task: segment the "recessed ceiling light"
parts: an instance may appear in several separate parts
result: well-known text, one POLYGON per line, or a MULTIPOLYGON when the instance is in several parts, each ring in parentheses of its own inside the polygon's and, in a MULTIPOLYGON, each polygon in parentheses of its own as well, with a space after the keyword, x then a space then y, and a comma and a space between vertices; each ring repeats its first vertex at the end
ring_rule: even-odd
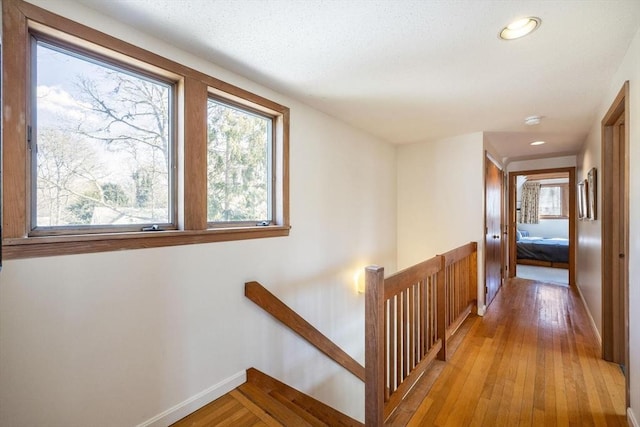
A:
POLYGON ((542 145, 546 143, 545 141, 533 141, 535 142, 531 142, 530 145, 535 146, 542 145))
POLYGON ((499 34, 499 37, 504 40, 511 40, 519 38, 528 35, 540 26, 541 22, 540 18, 534 17, 529 17, 525 18, 519 19, 511 23, 501 30, 499 34))
POLYGON ((524 121, 526 125, 532 126, 534 125, 538 125, 541 121, 542 117, 540 116, 528 116, 530 117, 526 117, 524 121))

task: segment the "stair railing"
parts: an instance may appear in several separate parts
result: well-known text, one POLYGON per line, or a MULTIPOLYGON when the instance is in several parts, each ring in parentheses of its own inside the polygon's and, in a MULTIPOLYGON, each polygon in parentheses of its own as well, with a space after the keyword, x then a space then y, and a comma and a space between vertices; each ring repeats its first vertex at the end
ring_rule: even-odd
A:
POLYGON ((476 300, 477 278, 477 244, 473 242, 384 278, 384 268, 375 266, 367 267, 365 281, 365 405, 365 425, 374 427, 383 426, 385 421, 393 412, 435 359, 447 360, 447 340, 470 313, 476 300))
POLYGON ((445 284, 447 295, 446 326, 446 338, 450 338, 473 310, 477 300, 477 242, 472 242, 468 244, 449 251, 442 255, 445 259, 445 284))
POLYGON ((367 267, 365 271, 365 368, 299 315, 257 282, 245 282, 245 296, 250 299, 282 323, 365 383, 365 426, 380 427, 398 406, 435 359, 447 361, 447 341, 473 310, 477 300, 477 242, 472 242, 384 278, 384 268, 375 266, 367 267))
POLYGON ((254 281, 245 283, 245 296, 262 308, 282 323, 307 341, 344 368, 363 381, 365 380, 365 368, 359 363, 314 327, 265 288, 259 283, 254 281))

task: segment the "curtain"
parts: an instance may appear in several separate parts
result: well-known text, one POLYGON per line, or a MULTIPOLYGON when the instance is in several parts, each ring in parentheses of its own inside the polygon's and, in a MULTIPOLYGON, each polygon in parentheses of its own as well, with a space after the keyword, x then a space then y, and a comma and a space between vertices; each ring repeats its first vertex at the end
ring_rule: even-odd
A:
POLYGON ((539 224, 539 205, 540 183, 534 182, 527 182, 523 184, 522 191, 520 217, 522 224, 539 224))

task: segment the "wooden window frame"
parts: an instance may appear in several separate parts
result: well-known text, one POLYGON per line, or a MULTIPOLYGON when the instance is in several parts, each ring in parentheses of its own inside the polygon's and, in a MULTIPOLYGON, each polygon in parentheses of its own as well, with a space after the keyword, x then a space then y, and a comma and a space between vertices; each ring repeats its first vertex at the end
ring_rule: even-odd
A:
POLYGON ((2 163, 3 171, 2 189, 3 201, 3 259, 11 259, 132 249, 287 236, 290 230, 289 209, 289 108, 123 41, 20 0, 2 0, 3 24, 2 163), (31 170, 27 144, 27 130, 31 118, 30 81, 24 77, 30 75, 30 40, 32 31, 46 34, 58 41, 108 57, 120 63, 151 72, 176 81, 176 133, 177 229, 154 232, 130 232, 35 236, 30 236, 31 170), (211 228, 207 221, 207 100, 211 93, 227 100, 267 112, 273 116, 275 125, 274 162, 274 217, 271 225, 233 225, 211 228))
POLYGON ((271 132, 269 144, 269 148, 268 165, 270 180, 267 184, 268 202, 268 218, 252 220, 253 221, 208 221, 209 228, 216 228, 234 226, 245 226, 256 225, 257 222, 267 221, 269 225, 273 223, 278 214, 277 207, 273 202, 277 199, 275 191, 276 183, 273 179, 274 175, 272 171, 276 170, 275 153, 277 153, 277 147, 278 113, 255 104, 241 100, 232 100, 227 97, 220 96, 214 88, 209 88, 209 94, 206 102, 212 101, 230 108, 234 108, 243 112, 264 118, 270 121, 271 132))
MULTIPOLYGON (((59 49, 66 55, 75 55, 85 61, 95 60, 103 67, 111 67, 122 72, 130 73, 138 78, 145 78, 170 87, 169 106, 171 111, 169 119, 170 155, 170 161, 168 165, 168 221, 160 223, 148 222, 144 223, 124 224, 74 225, 38 226, 36 216, 37 202, 35 197, 30 197, 30 226, 29 237, 64 235, 97 234, 120 232, 139 232, 143 227, 158 226, 163 230, 178 229, 176 170, 175 163, 177 152, 177 127, 179 123, 177 119, 177 88, 183 77, 176 75, 170 75, 163 69, 161 74, 156 74, 147 67, 143 69, 138 69, 129 62, 124 62, 96 52, 101 50, 96 45, 87 50, 87 42, 75 38, 72 44, 69 36, 62 40, 51 35, 52 31, 43 31, 41 26, 39 32, 36 28, 30 32, 29 56, 32 64, 37 61, 36 52, 37 44, 43 42, 52 48, 59 49)), ((28 147, 27 154, 30 159, 30 196, 37 192, 36 184, 38 172, 36 150, 28 147)), ((37 120, 29 116, 28 121, 31 125, 32 131, 30 147, 38 144, 37 133, 37 120)), ((36 83, 33 71, 29 87, 31 99, 35 99, 36 83)))
POLYGON ((546 187, 560 187, 561 191, 562 215, 539 215, 540 219, 569 219, 569 183, 556 183, 554 184, 541 184, 541 188, 546 187))

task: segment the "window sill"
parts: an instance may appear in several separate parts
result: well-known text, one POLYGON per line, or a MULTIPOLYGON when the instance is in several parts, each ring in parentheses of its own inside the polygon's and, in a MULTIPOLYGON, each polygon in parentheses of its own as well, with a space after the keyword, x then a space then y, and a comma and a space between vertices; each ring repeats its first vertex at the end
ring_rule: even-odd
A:
POLYGON ((169 230, 165 231, 75 235, 38 237, 12 238, 3 240, 3 259, 16 259, 101 252, 134 249, 150 248, 229 241, 289 236, 290 226, 258 226, 257 227, 223 228, 200 230, 169 230))

